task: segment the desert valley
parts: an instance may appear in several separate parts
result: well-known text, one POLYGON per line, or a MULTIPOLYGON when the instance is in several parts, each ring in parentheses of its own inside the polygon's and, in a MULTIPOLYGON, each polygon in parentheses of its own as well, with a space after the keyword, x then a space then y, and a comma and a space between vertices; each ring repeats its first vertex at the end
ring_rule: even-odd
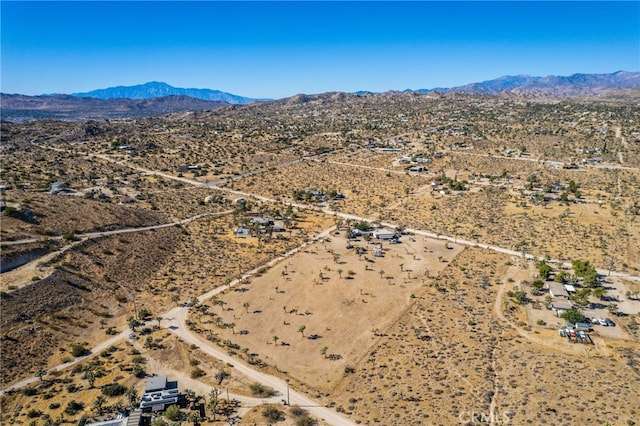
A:
POLYGON ((2 123, 0 149, 1 228, 1 424, 50 425, 127 421, 151 424, 408 425, 640 425, 640 96, 637 90, 568 97, 514 93, 328 93, 144 117, 63 121, 44 119, 2 123), (148 384, 163 376, 177 383, 177 400, 139 413, 148 384))

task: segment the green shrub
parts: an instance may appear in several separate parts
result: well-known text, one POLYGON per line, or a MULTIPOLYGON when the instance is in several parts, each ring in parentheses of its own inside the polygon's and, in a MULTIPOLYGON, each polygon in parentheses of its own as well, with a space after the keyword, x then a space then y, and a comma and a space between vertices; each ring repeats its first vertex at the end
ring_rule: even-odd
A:
POLYGON ((124 386, 120 384, 115 383, 102 388, 102 393, 107 396, 113 397, 122 395, 127 391, 127 387, 124 386))
POLYGON ((87 350, 82 344, 73 344, 72 347, 71 353, 73 357, 78 357, 82 356, 86 354, 87 350))
POLYGON ((276 422, 284 420, 285 418, 284 412, 280 411, 276 407, 272 406, 268 406, 263 409, 262 414, 267 420, 274 422, 276 422))
POLYGON ((84 409, 84 405, 82 402, 78 402, 74 400, 71 400, 67 405, 64 412, 67 414, 72 416, 76 414, 80 411, 84 409))
POLYGON ((23 395, 28 396, 32 396, 37 394, 37 389, 29 387, 27 387, 22 390, 23 395))
POLYGON ((305 414, 305 415, 301 417, 296 420, 296 426, 315 426, 317 423, 314 419, 309 416, 305 414))
POLYGON ((180 410, 178 406, 176 405, 170 405, 165 411, 165 417, 170 420, 172 421, 176 421, 180 419, 180 410))
POLYGON ((27 415, 29 418, 33 418, 40 417, 42 414, 42 412, 38 410, 34 409, 32 409, 28 411, 27 415))
POLYGON ((203 376, 206 374, 204 370, 203 370, 198 367, 195 367, 191 372, 191 378, 195 379, 203 376))
POLYGON ((273 396, 275 393, 274 389, 273 389, 258 382, 254 382, 254 383, 250 385, 250 389, 253 395, 256 396, 264 398, 273 396))

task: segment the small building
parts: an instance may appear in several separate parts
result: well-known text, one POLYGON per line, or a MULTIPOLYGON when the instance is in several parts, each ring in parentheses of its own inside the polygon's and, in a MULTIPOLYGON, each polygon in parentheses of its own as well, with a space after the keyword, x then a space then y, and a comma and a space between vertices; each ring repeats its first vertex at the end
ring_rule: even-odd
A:
POLYGON ((590 325, 586 323, 581 322, 577 322, 576 324, 575 322, 575 329, 577 330, 586 331, 590 331, 590 325))
POLYGON ((556 315, 559 316, 560 314, 573 308, 573 305, 569 300, 565 299, 553 299, 550 304, 550 309, 556 312, 556 315))
POLYGON ((427 170, 427 168, 423 166, 413 166, 409 168, 409 172, 419 173, 428 171, 427 170))
POLYGON ((559 298, 568 299, 569 295, 567 291, 564 286, 560 283, 553 281, 548 281, 547 286, 549 290, 550 295, 554 298, 559 298))
POLYGON ((147 381, 145 388, 145 393, 155 392, 164 390, 168 389, 168 378, 165 374, 161 376, 156 376, 150 377, 147 381))
POLYGON ((396 237, 396 235, 394 232, 383 230, 379 230, 381 231, 374 231, 372 234, 373 237, 377 239, 384 240, 390 240, 396 237))
POLYGON ((145 392, 141 399, 139 408, 144 411, 159 411, 164 410, 167 406, 178 403, 180 397, 178 389, 178 381, 168 381, 167 376, 163 375, 164 376, 154 376, 148 379, 145 388, 145 392))
POLYGON ((233 232, 235 233, 233 234, 239 237, 247 237, 249 234, 249 230, 246 228, 235 228, 233 232))
POLYGON ((57 194, 64 191, 68 189, 68 183, 65 181, 58 181, 50 184, 50 192, 53 194, 57 194))
POLYGON ((250 222, 253 224, 256 223, 260 225, 261 226, 270 226, 274 225, 274 221, 273 220, 262 217, 254 217, 256 218, 252 218, 250 222))

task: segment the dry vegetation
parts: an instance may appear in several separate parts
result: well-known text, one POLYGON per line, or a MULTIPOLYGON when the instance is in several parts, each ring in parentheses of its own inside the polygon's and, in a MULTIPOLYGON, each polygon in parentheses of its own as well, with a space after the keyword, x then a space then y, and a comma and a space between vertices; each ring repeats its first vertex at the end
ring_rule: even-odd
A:
MULTIPOLYGON (((170 308, 216 288, 302 244, 334 224, 342 225, 338 232, 191 309, 190 326, 253 367, 292 381, 291 386, 365 424, 473 424, 475 414, 512 424, 631 424, 640 414, 633 402, 640 392, 637 322, 640 302, 625 294, 639 291, 636 278, 610 282, 627 316, 618 319, 619 333, 595 333, 593 347, 568 343, 557 335, 558 320, 520 305, 506 295, 518 287, 530 292, 536 269, 520 258, 417 236, 403 236, 400 244, 383 243, 385 257, 373 257, 374 243, 346 240, 347 227, 356 223, 320 213, 319 207, 465 240, 561 260, 585 259, 597 267, 638 276, 640 269, 640 112, 633 103, 622 100, 539 100, 471 95, 406 94, 356 95, 332 93, 236 107, 131 121, 2 123, 0 177, 3 206, 0 231, 3 266, 28 260, 26 265, 2 274, 1 362, 3 387, 70 359, 73 343, 91 347, 107 338, 106 331, 124 331, 135 311, 147 310, 150 321, 170 308), (194 220, 153 230, 75 239, 80 234, 168 224, 190 218, 194 220), (285 224, 286 232, 273 232, 250 224, 257 216, 285 224), (56 195, 47 191, 55 181, 66 181, 71 195, 56 195), (303 195, 310 189, 344 194, 344 200, 303 195), (407 171, 417 158, 429 171, 417 173, 407 171), (243 226, 253 234, 242 239, 232 231, 243 226), (4 243, 31 238, 36 240, 15 246, 4 243), (233 199, 246 197, 245 209, 233 199), (367 247, 367 254, 356 254, 356 247, 367 247)), ((97 415, 91 406, 104 384, 115 382, 141 389, 141 379, 132 374, 136 358, 131 342, 121 343, 82 362, 101 373, 92 389, 81 366, 48 376, 30 396, 18 391, 3 395, 1 421, 10 424, 77 422, 81 414, 97 415), (74 415, 62 413, 73 398, 86 404, 74 415)), ((196 366, 207 374, 189 383, 205 392, 228 367, 162 329, 153 332, 154 349, 143 348, 145 372, 188 377, 196 366)), ((230 371, 225 383, 233 393, 246 396, 249 380, 230 371)), ((243 410, 243 424, 266 423, 268 406, 243 410)), ((303 413, 275 404, 285 418, 280 424, 296 424, 303 413)))

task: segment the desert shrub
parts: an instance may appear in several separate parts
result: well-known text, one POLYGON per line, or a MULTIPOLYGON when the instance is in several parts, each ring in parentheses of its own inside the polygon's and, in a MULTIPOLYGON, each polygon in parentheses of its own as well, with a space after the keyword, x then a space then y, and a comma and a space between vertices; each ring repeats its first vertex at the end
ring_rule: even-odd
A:
POLYGON ((49 409, 52 410, 58 409, 60 407, 60 403, 52 403, 49 405, 49 409))
POLYGON ((71 352, 72 356, 77 357, 84 356, 87 351, 87 349, 81 344, 74 344, 73 343, 71 352))
MULTIPOLYGON (((142 364, 146 363, 146 358, 143 356, 138 354, 140 353, 136 350, 136 351, 138 355, 133 356, 132 358, 132 362, 135 364, 142 364)), ((133 352, 132 353, 133 355, 133 352)))
POLYGON ((136 364, 132 369, 132 374, 137 377, 140 378, 142 378, 146 376, 146 373, 142 367, 138 364, 136 364))
POLYGON ((40 417, 42 414, 42 412, 38 410, 34 409, 32 409, 28 411, 27 415, 29 418, 33 418, 40 417))
POLYGON ((537 322, 537 325, 544 326, 546 325, 546 323, 543 319, 539 319, 537 322))
POLYGON ((263 397, 270 397, 274 395, 275 395, 275 390, 258 382, 255 382, 250 385, 250 389, 252 393, 254 396, 263 397))
POLYGON ((317 423, 314 419, 309 416, 306 414, 296 420, 296 426, 315 426, 317 423))
POLYGON ((195 367, 191 372, 191 378, 195 379, 203 376, 206 374, 205 371, 198 367, 195 367))
POLYGON ((290 414, 294 416, 295 417, 299 417, 306 414, 306 410, 297 405, 293 405, 290 409, 290 414))
POLYGON ((28 396, 32 396, 37 394, 37 390, 35 388, 27 387, 22 390, 23 395, 28 396))
POLYGON ((262 414, 267 420, 275 422, 284 420, 285 418, 284 412, 280 411, 276 407, 272 406, 268 406, 263 409, 262 414))
POLYGON ((165 417, 171 421, 175 421, 179 420, 180 416, 180 410, 178 406, 176 405, 170 405, 165 411, 165 417))
POLYGON ((78 386, 72 383, 67 386, 67 392, 72 393, 73 393, 79 390, 78 386))
POLYGON ((537 289, 542 289, 544 286, 544 282, 541 280, 536 280, 532 283, 532 287, 536 288, 537 289))
POLYGON ((67 404, 64 413, 72 416, 76 414, 83 409, 84 409, 84 403, 75 401, 74 399, 67 404))
POLYGON ((127 387, 124 386, 120 384, 115 383, 107 386, 102 389, 102 393, 107 396, 113 397, 122 395, 127 391, 127 387))

